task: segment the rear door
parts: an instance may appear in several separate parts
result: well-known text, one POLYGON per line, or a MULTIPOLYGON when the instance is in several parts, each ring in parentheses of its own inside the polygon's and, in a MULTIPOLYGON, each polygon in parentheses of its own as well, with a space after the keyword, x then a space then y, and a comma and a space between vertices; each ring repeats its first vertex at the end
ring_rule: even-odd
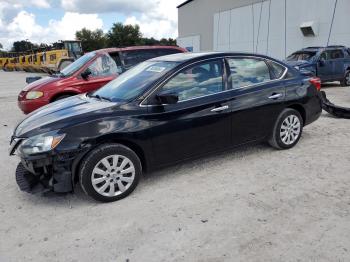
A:
POLYGON ((118 73, 117 74, 118 69, 114 60, 107 54, 102 54, 104 55, 98 56, 87 68, 91 73, 86 80, 79 75, 77 78, 77 80, 74 86, 77 86, 83 93, 93 91, 101 87, 117 77, 118 73))
POLYGON ((205 62, 198 63, 189 66, 180 71, 152 95, 151 98, 158 94, 165 94, 169 93, 178 95, 179 99, 178 103, 166 105, 149 105, 149 114, 147 117, 152 126, 151 129, 154 158, 158 165, 162 165, 225 148, 231 146, 231 131, 230 98, 225 80, 224 73, 223 59, 216 59, 205 62))
POLYGON ((272 61, 268 63, 265 59, 254 57, 228 57, 227 62, 229 74, 228 82, 232 89, 231 91, 233 98, 230 105, 232 112, 232 141, 233 145, 237 145, 265 138, 270 133, 278 115, 284 107, 285 91, 284 81, 279 79, 283 77, 287 69, 283 66, 272 61))
POLYGON ((330 58, 333 63, 333 75, 335 79, 342 79, 344 76, 344 69, 345 57, 343 51, 340 49, 335 49, 330 52, 330 58))
POLYGON ((329 50, 325 50, 327 51, 322 52, 320 56, 319 60, 323 61, 322 63, 318 63, 317 68, 317 76, 321 78, 322 81, 328 81, 334 79, 335 76, 334 75, 335 70, 334 69, 334 61, 335 60, 331 59, 331 51, 329 50))

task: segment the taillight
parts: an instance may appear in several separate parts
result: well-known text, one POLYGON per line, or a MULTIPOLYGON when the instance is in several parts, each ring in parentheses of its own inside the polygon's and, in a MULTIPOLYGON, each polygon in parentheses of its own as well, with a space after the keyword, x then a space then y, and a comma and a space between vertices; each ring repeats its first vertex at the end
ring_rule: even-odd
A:
POLYGON ((310 79, 309 81, 319 92, 321 88, 321 82, 320 78, 316 77, 314 77, 310 79))

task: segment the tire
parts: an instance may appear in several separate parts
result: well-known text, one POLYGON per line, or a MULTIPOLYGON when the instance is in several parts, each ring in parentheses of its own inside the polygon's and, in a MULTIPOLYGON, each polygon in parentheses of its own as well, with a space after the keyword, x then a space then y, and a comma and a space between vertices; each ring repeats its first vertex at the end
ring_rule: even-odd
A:
POLYGON ((302 134, 303 126, 303 120, 300 114, 296 109, 286 108, 281 112, 276 121, 274 127, 272 135, 268 143, 273 147, 277 149, 288 149, 294 147, 298 142, 302 134))
POLYGON ((340 82, 341 86, 350 86, 350 71, 347 71, 345 74, 344 79, 340 82))
POLYGON ((139 157, 129 148, 120 144, 103 144, 90 152, 81 162, 79 176, 80 184, 84 192, 89 196, 98 201, 105 202, 111 202, 119 200, 129 195, 136 187, 142 172, 142 167, 139 157), (130 172, 122 173, 122 170, 130 172))
POLYGON ((66 67, 72 63, 72 61, 68 60, 64 61, 63 60, 60 64, 58 69, 60 70, 58 71, 61 71, 66 67))

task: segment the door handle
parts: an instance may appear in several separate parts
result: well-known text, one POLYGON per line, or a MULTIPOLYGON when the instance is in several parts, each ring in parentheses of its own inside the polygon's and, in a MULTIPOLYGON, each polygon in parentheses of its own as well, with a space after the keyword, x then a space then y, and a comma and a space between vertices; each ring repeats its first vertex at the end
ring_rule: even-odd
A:
POLYGON ((220 112, 225 110, 229 108, 229 106, 227 105, 219 107, 218 107, 211 110, 211 112, 220 112))
POLYGON ((283 96, 282 95, 281 93, 275 93, 273 94, 267 98, 271 99, 277 99, 283 96))

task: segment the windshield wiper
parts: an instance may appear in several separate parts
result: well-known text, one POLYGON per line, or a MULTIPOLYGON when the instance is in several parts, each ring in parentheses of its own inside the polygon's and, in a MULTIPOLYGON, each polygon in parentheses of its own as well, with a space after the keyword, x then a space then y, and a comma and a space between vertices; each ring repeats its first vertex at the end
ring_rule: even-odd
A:
POLYGON ((96 98, 100 100, 103 100, 111 102, 113 101, 109 98, 101 96, 97 94, 93 95, 91 94, 87 94, 88 97, 96 98))

